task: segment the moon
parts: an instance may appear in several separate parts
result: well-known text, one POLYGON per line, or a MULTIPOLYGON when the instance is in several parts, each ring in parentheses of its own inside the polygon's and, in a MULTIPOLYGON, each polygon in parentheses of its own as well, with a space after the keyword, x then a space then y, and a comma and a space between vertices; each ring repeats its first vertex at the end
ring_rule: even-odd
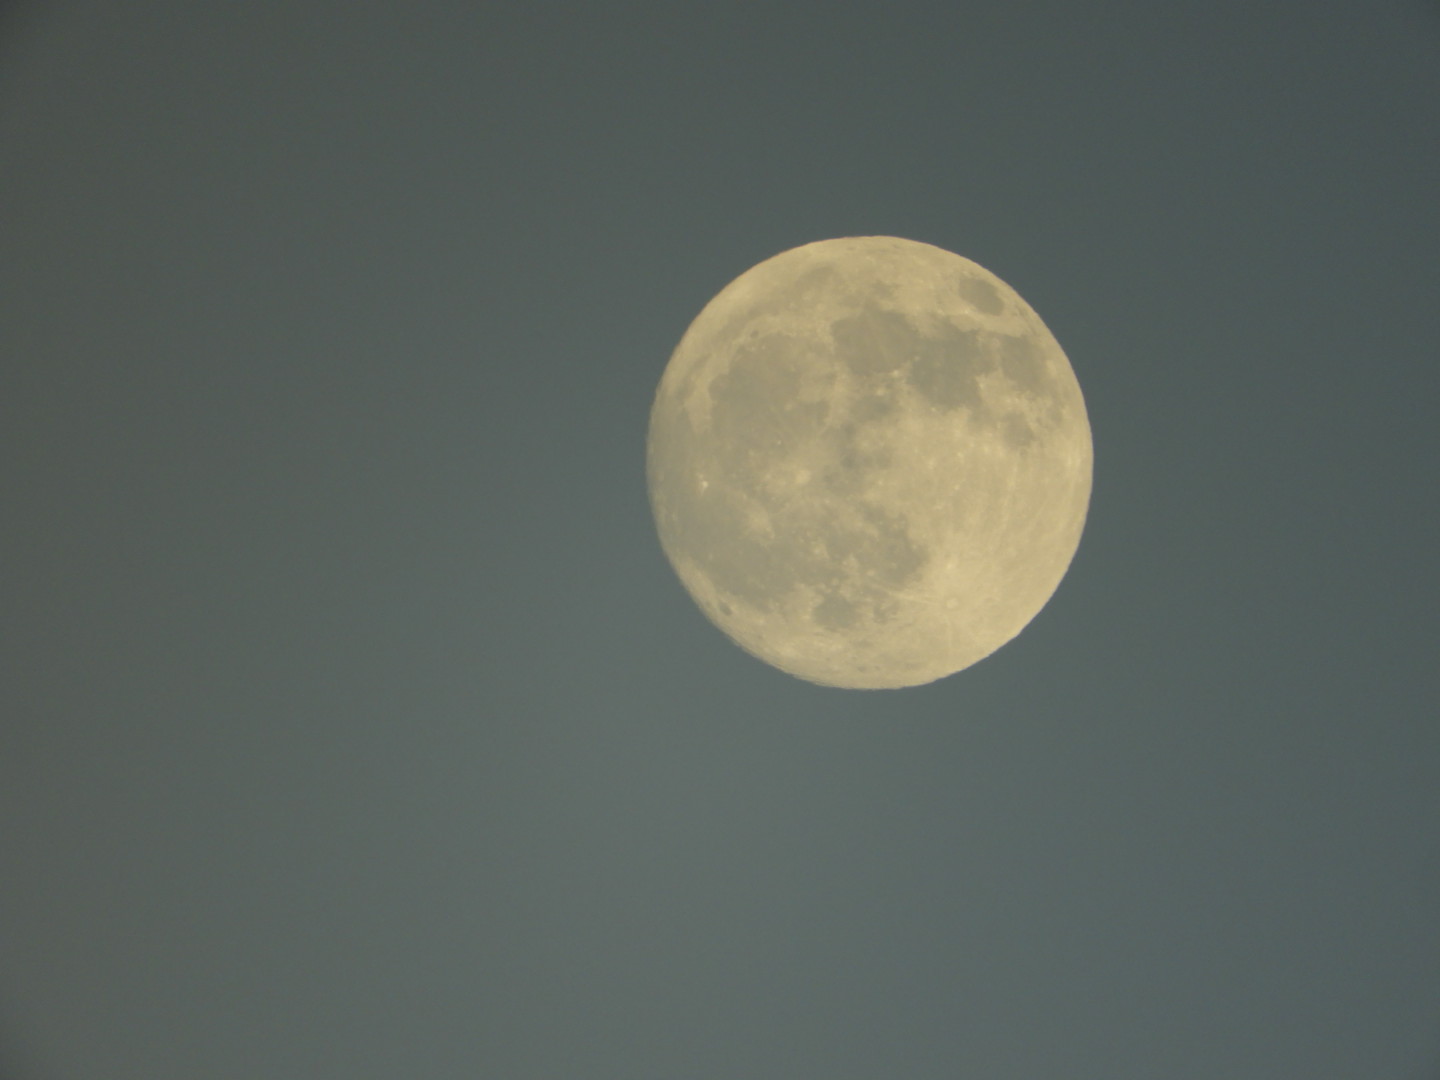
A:
POLYGON ((661 546, 686 589, 710 621, 750 654, 803 680, 844 688, 897 688, 924 684, 967 668, 1015 638, 1051 598, 1077 551, 1089 504, 1093 462, 1091 431, 1080 386, 1061 346, 1029 305, 1000 278, 968 259, 929 244, 893 237, 870 236, 818 241, 780 253, 743 273, 706 305, 682 337, 661 378, 652 409, 647 444, 647 486, 661 546))

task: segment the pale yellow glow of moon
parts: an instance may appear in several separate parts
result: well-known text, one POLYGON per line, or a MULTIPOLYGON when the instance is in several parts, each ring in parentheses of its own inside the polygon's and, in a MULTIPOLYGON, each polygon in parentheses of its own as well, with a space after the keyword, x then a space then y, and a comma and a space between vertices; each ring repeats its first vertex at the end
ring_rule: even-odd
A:
POLYGON ((781 253, 739 276, 704 308, 681 339, 661 379, 651 415, 647 452, 649 492, 662 547, 684 585, 707 616, 744 649, 782 670, 817 683, 853 689, 921 685, 966 668, 1013 639, 1051 598, 1077 550, 1091 491, 1092 443, 1082 392, 1062 348, 1027 303, 998 277, 967 259, 930 245, 892 237, 859 237, 816 242, 781 253))

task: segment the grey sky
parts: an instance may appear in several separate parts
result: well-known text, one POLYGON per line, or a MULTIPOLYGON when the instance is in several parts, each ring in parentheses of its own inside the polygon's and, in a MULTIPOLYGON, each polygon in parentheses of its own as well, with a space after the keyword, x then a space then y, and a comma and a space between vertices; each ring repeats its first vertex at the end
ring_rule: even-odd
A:
POLYGON ((932 4, 88 3, 12 8, 0 31, 0 1075, 27 1080, 194 1080, 198 1077, 711 1078, 1431 1078, 1440 1067, 1440 687, 1437 652, 1440 427, 1440 14, 1422 3, 1248 2, 932 4), (758 260, 816 238, 879 233, 924 240, 975 259, 1018 289, 1064 345, 1085 392, 1096 446, 1094 501, 1078 556, 1051 604, 1017 640, 967 672, 913 691, 862 693, 809 686, 747 657, 702 618, 659 553, 643 489, 646 413, 671 347, 710 296, 758 260))

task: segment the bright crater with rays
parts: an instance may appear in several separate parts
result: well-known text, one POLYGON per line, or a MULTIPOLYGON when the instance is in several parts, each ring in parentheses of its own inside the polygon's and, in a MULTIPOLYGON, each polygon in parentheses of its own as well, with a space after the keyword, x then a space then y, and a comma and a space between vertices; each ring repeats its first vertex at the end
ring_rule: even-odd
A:
POLYGON ((820 241, 776 255, 741 275, 704 308, 680 341, 661 380, 651 414, 647 466, 651 501, 663 549, 686 588, 708 617, 743 648, 778 668, 815 683, 854 688, 902 687, 930 682, 973 664, 1015 637, 1048 601, 1073 559, 1085 521, 1091 485, 1092 445, 1083 398, 1070 364, 1048 329, 1013 288, 973 262, 933 246, 889 236, 820 241))

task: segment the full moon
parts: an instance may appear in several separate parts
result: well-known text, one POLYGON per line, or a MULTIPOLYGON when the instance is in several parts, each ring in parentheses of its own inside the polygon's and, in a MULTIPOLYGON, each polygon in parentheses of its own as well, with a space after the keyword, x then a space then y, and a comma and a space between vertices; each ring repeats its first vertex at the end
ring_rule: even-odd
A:
POLYGON ((892 237, 853 237, 815 242, 778 254, 743 273, 706 305, 684 334, 662 376, 652 409, 647 446, 648 488, 661 545, 682 583, 708 618, 743 649, 783 671, 815 683, 846 688, 897 688, 928 683, 973 665, 1014 638, 1048 602, 1072 561, 1084 526, 1091 489, 1093 450, 1083 395, 1066 355, 1032 308, 999 277, 963 257, 928 244, 892 237))

